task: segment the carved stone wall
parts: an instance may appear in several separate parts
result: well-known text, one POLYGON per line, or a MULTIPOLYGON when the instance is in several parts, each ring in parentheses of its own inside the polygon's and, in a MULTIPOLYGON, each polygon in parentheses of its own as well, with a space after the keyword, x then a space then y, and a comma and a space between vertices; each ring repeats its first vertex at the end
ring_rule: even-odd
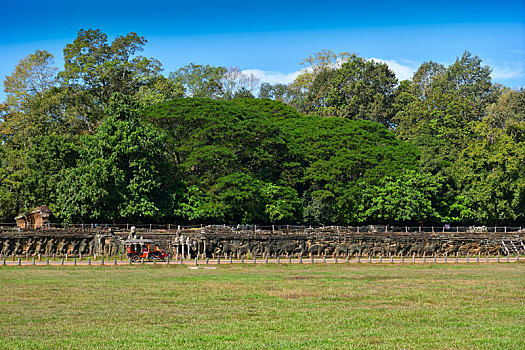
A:
MULTIPOLYGON (((505 255, 501 241, 512 239, 516 241, 525 239, 523 232, 505 233, 460 233, 432 233, 410 232, 405 233, 379 232, 359 233, 339 228, 327 228, 273 231, 253 230, 238 230, 234 228, 218 226, 208 226, 201 229, 153 231, 137 230, 137 236, 153 239, 161 248, 171 252, 173 256, 184 256, 184 258, 206 257, 210 258, 225 257, 241 258, 260 257, 297 257, 324 256, 328 257, 365 256, 415 256, 472 255, 480 253, 484 255, 505 255)), ((115 255, 125 252, 124 243, 130 232, 104 229, 62 229, 28 230, 0 229, 0 254, 5 257, 14 255, 19 256, 60 256, 115 255)))
POLYGON ((261 256, 275 257, 280 256, 325 257, 368 256, 406 256, 461 255, 474 255, 480 253, 484 255, 493 255, 504 254, 501 243, 504 239, 523 240, 524 233, 422 233, 418 232, 398 233, 362 233, 350 232, 337 228, 324 228, 287 231, 246 231, 240 232, 230 228, 212 227, 206 227, 198 234, 185 233, 190 237, 195 238, 198 243, 199 253, 209 257, 222 257, 261 256))
POLYGON ((105 231, 67 229, 69 230, 50 230, 6 230, 0 231, 0 255, 5 257, 8 256, 59 256, 78 256, 82 255, 87 256, 107 254, 114 255, 118 254, 122 249, 122 244, 119 237, 105 231))

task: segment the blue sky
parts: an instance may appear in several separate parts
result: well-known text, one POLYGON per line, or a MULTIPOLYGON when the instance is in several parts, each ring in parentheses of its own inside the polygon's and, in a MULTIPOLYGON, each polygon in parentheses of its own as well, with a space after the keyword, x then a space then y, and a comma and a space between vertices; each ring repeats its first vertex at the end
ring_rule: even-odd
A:
MULTIPOLYGON (((237 66, 273 83, 290 81, 301 67, 301 59, 322 49, 353 52, 367 58, 374 58, 386 61, 400 78, 408 78, 422 62, 431 60, 446 64, 451 63, 466 50, 480 56, 493 70, 493 81, 515 88, 525 86, 525 0, 478 1, 444 0, 438 2, 377 0, 373 2, 355 1, 266 1, 262 2, 230 1, 217 2, 209 1, 190 2, 168 1, 14 1, 0 0, 0 11, 3 15, 0 24, 0 79, 11 73, 19 60, 38 49, 45 49, 55 55, 57 65, 62 65, 62 47, 74 40, 79 29, 99 28, 111 37, 136 32, 149 40, 143 55, 161 60, 167 73, 191 62, 228 66, 237 66)), ((0 99, 6 97, 2 90, 0 99)))

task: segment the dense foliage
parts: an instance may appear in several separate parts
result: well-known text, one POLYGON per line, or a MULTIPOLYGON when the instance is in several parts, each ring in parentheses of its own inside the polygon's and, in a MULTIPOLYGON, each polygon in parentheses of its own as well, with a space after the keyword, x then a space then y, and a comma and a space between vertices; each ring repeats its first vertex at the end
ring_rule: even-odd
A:
POLYGON ((74 42, 64 48, 64 69, 55 68, 52 54, 39 50, 23 59, 3 84, 8 98, 0 106, 0 221, 11 222, 16 214, 42 204, 49 205, 60 222, 193 222, 197 223, 415 224, 469 223, 488 224, 521 223, 525 220, 525 90, 512 90, 492 83, 490 67, 483 66, 479 57, 466 52, 448 67, 431 61, 423 63, 411 79, 399 82, 387 65, 351 54, 323 51, 306 59, 304 72, 290 85, 261 83, 236 67, 228 68, 191 63, 164 77, 160 61, 138 56, 147 40, 132 33, 110 41, 100 30, 81 30, 74 42))

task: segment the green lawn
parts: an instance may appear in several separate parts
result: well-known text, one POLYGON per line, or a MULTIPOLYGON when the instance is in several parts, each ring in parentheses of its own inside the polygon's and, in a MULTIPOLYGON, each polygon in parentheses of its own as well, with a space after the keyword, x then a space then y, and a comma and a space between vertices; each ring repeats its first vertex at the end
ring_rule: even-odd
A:
POLYGON ((493 264, 423 265, 362 265, 350 264, 328 265, 222 265, 214 269, 193 270, 183 266, 152 265, 91 267, 0 267, 0 349, 145 349, 220 349, 224 348, 239 349, 317 349, 382 348, 401 349, 525 349, 525 263, 493 264))

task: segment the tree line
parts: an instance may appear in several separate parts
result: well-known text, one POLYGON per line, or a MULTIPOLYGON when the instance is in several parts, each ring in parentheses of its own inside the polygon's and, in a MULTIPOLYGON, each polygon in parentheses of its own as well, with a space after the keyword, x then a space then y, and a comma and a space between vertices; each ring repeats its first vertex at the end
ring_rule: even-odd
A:
POLYGON ((449 66, 430 61, 423 63, 409 80, 399 81, 386 64, 365 59, 355 54, 322 51, 304 60, 302 73, 290 84, 267 84, 237 69, 192 63, 164 76, 160 61, 139 55, 148 41, 133 32, 110 41, 101 30, 80 30, 76 39, 64 48, 64 67, 56 68, 52 54, 40 49, 21 60, 11 75, 4 79, 5 100, 0 106, 0 221, 11 222, 16 214, 46 203, 60 222, 131 222, 352 224, 501 224, 522 223, 525 218, 525 92, 492 83, 490 67, 483 65, 480 58, 466 51, 449 66))

